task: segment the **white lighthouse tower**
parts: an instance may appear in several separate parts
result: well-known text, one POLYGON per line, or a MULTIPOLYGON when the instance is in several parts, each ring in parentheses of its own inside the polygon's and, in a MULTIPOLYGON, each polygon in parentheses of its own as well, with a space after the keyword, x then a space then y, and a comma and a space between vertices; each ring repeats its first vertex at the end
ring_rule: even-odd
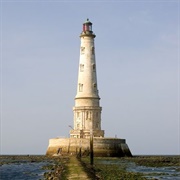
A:
POLYGON ((76 138, 89 138, 90 134, 91 133, 92 133, 94 137, 104 137, 104 132, 101 128, 101 111, 102 109, 99 104, 100 99, 98 91, 97 80, 96 66, 95 53, 95 49, 94 38, 96 37, 92 30, 92 23, 91 23, 88 18, 87 20, 84 24, 83 22, 83 29, 81 34, 80 35, 81 40, 80 51, 79 69, 78 76, 77 90, 77 94, 75 98, 75 105, 73 109, 74 113, 74 129, 70 131, 70 136, 76 138))
POLYGON ((98 90, 97 79, 96 65, 95 54, 95 49, 94 38, 96 37, 92 30, 92 23, 87 18, 87 21, 83 23, 83 27, 82 32, 80 35, 81 42, 80 49, 80 55, 78 75, 77 92, 75 99, 75 106, 73 107, 74 117, 74 126, 70 132, 70 137, 60 137, 49 139, 49 143, 46 155, 76 154, 81 152, 83 156, 84 155, 89 155, 89 151, 92 146, 92 143, 90 147, 90 142, 93 142, 93 150, 95 156, 109 156, 113 157, 114 156, 118 157, 125 156, 132 156, 132 155, 128 146, 125 139, 114 137, 104 137, 104 130, 101 130, 101 113, 102 109, 100 106, 100 99, 98 90), (91 140, 93 136, 93 141, 91 140))

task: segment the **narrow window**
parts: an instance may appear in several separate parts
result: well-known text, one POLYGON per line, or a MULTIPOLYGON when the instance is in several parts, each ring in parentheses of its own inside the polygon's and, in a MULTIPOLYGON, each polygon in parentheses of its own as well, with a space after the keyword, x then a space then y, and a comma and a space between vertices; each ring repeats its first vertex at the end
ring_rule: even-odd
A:
POLYGON ((83 90, 83 84, 79 83, 79 92, 82 92, 83 90))
POLYGON ((85 47, 81 47, 81 54, 84 54, 85 52, 85 47))
POLYGON ((98 118, 98 112, 96 112, 96 118, 98 118))
POLYGON ((83 72, 84 70, 84 64, 80 64, 80 72, 83 72))
POLYGON ((97 85, 98 84, 94 83, 94 91, 97 91, 97 85))
POLYGON ((89 115, 88 110, 86 113, 86 120, 87 120, 89 115))
POLYGON ((93 71, 95 71, 95 64, 91 65, 93 66, 93 71))
POLYGON ((91 48, 92 54, 94 54, 95 48, 93 47, 91 48))
POLYGON ((77 118, 79 118, 80 113, 78 111, 77 114, 77 118))

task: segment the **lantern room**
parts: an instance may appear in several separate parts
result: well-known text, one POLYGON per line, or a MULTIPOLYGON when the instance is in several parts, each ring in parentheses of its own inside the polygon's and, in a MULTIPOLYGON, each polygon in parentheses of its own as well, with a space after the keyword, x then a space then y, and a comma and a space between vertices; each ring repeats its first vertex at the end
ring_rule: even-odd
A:
POLYGON ((83 22, 83 29, 84 33, 86 31, 92 31, 92 24, 89 20, 88 18, 84 24, 83 22))

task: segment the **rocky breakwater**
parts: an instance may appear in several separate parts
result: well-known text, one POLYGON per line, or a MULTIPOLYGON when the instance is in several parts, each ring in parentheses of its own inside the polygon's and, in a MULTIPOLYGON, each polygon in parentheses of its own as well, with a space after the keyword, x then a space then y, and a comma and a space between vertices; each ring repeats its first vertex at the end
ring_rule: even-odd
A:
POLYGON ((44 179, 47 180, 55 180, 66 179, 67 173, 68 172, 67 165, 69 162, 69 157, 67 156, 58 156, 54 157, 50 157, 53 159, 53 163, 45 166, 44 165, 43 169, 48 171, 44 173, 44 179))

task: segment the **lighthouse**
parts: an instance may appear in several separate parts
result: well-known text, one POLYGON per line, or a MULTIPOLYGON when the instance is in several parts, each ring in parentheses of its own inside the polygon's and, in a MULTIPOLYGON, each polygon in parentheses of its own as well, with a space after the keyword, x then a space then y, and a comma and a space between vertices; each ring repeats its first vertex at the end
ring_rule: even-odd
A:
POLYGON ((51 156, 58 155, 66 154, 77 155, 78 153, 82 153, 82 155, 89 155, 90 151, 93 146, 93 151, 95 156, 101 156, 105 157, 109 156, 111 157, 132 156, 131 152, 127 144, 125 139, 114 137, 104 137, 104 130, 101 130, 101 116, 102 108, 100 105, 100 98, 98 89, 97 76, 97 71, 95 53, 95 44, 94 40, 96 36, 92 30, 92 23, 87 19, 83 24, 82 31, 80 35, 80 58, 79 60, 78 71, 77 90, 75 98, 75 104, 73 108, 74 117, 73 120, 74 125, 70 131, 70 137, 60 137, 49 139, 49 143, 46 154, 51 156))
POLYGON ((95 57, 95 45, 94 40, 96 36, 95 35, 92 30, 92 24, 88 19, 83 23, 82 32, 80 35, 80 41, 81 39, 80 48, 80 56, 78 72, 77 93, 75 97, 75 106, 73 107, 74 117, 74 126, 73 130, 70 131, 70 137, 79 138, 89 138, 91 133, 92 133, 94 137, 104 137, 104 132, 101 128, 101 111, 102 109, 99 102, 100 100, 97 82, 96 60, 95 57))

